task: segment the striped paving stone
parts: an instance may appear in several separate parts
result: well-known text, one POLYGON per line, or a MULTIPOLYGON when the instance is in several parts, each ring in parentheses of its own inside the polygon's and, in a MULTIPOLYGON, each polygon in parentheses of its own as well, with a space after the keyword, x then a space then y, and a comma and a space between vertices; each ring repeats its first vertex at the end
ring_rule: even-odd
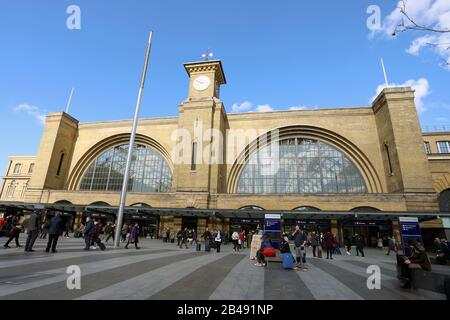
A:
POLYGON ((156 294, 150 297, 151 299, 162 300, 166 299, 177 300, 207 300, 210 296, 224 279, 233 267, 239 263, 246 256, 239 254, 229 254, 212 263, 203 266, 175 283, 156 294))
MULTIPOLYGON (((66 273, 66 268, 60 268, 46 271, 40 274, 50 274, 54 276, 50 278, 17 285, 13 284, 1 285, 0 290, 0 297, 3 296, 2 299, 64 299, 64 294, 55 296, 52 291, 55 287, 63 291, 69 291, 66 287, 66 281, 68 276, 66 273)), ((180 257, 179 252, 165 252, 163 253, 149 254, 133 257, 126 256, 119 258, 108 259, 79 265, 81 270, 82 276, 81 282, 87 284, 91 282, 85 281, 86 277, 96 273, 96 280, 100 279, 110 285, 115 282, 107 277, 112 275, 107 273, 108 270, 120 270, 126 279, 130 276, 130 272, 136 264, 143 261, 164 258, 166 257, 176 259, 180 257)), ((195 254, 193 253, 186 253, 187 256, 195 254)), ((88 292, 80 292, 79 295, 85 294, 88 292)), ((113 272, 113 275, 118 275, 113 272)))
POLYGON ((341 282, 360 296, 365 299, 372 300, 404 300, 406 296, 393 289, 383 286, 381 290, 369 290, 367 287, 367 282, 368 274, 365 273, 365 270, 356 272, 347 266, 343 267, 344 262, 339 261, 339 263, 326 261, 319 259, 310 259, 309 262, 313 267, 317 267, 324 271, 341 282))
POLYGON ((264 300, 264 294, 265 270, 262 268, 258 268, 253 265, 254 261, 249 260, 248 255, 245 255, 245 258, 240 261, 228 274, 209 298, 211 300, 264 300))
POLYGON ((82 296, 76 299, 83 300, 122 300, 126 299, 137 300, 142 300, 147 299, 182 279, 198 269, 206 265, 210 266, 223 257, 223 255, 209 254, 211 255, 193 257, 183 260, 177 259, 171 263, 161 267, 139 275, 126 280, 82 296))

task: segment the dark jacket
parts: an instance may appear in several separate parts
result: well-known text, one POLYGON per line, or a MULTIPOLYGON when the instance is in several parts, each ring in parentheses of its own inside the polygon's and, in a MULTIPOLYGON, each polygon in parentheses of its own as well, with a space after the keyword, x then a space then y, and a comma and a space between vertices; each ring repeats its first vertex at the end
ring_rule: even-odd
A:
POLYGON ((303 245, 303 243, 308 240, 307 239, 306 233, 300 230, 299 230, 294 233, 294 242, 296 247, 304 246, 303 245))
POLYGON ((418 264, 420 265, 422 269, 427 271, 431 271, 431 264, 429 259, 425 250, 422 250, 418 253, 414 252, 412 256, 408 259, 412 262, 410 263, 418 264))
POLYGON ((311 237, 311 245, 314 246, 318 246, 320 244, 319 241, 319 236, 317 234, 313 234, 311 237))
POLYGON ((35 231, 40 229, 41 222, 40 221, 40 216, 35 212, 33 212, 30 217, 28 221, 28 228, 27 226, 28 231, 35 231))
POLYGON ((212 236, 211 232, 209 231, 205 231, 202 236, 202 238, 204 238, 206 240, 210 240, 212 236))
POLYGON ((325 234, 324 238, 326 245, 328 248, 332 248, 334 245, 335 239, 334 241, 334 236, 330 233, 329 232, 325 234))
POLYGON ((280 252, 284 254, 285 253, 289 253, 291 252, 289 242, 288 242, 285 240, 283 238, 280 244, 280 249, 279 247, 280 252))
POLYGON ((61 235, 63 231, 64 224, 64 220, 60 216, 56 216, 52 218, 50 222, 49 231, 48 233, 51 235, 61 235))
POLYGON ((134 240, 137 238, 138 238, 139 232, 139 226, 134 225, 131 229, 130 234, 130 238, 134 240))
POLYGON ((93 221, 92 220, 88 222, 87 223, 84 229, 83 233, 85 236, 86 237, 92 237, 95 233, 95 226, 93 221))

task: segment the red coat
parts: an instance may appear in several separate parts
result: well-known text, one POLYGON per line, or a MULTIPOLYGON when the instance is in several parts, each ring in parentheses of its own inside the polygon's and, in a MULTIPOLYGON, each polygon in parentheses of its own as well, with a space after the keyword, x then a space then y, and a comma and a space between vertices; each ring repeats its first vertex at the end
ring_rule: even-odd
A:
POLYGON ((332 234, 330 233, 326 233, 324 237, 326 245, 328 248, 332 248, 334 245, 334 238, 332 234))

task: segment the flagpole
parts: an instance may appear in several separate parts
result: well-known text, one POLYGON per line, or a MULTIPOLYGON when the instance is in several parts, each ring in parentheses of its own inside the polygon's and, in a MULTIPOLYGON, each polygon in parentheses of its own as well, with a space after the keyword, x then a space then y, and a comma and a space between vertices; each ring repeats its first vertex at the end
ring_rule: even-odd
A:
POLYGON ((72 98, 74 92, 74 88, 72 88, 71 91, 68 101, 66 108, 65 114, 66 112, 68 115, 69 111, 69 110, 72 98))
POLYGON ((151 47, 153 35, 153 31, 151 31, 148 40, 144 64, 138 94, 133 122, 129 144, 128 148, 128 152, 123 181, 122 189, 120 197, 119 208, 117 216, 114 245, 115 248, 119 247, 120 243, 122 225, 125 205, 128 187, 129 174, 131 165, 134 144, 135 140, 137 125, 138 123, 139 113, 142 97, 146 76, 150 54, 151 47))
POLYGON ((387 75, 385 68, 384 62, 382 57, 381 59, 381 62, 384 75, 386 88, 390 86, 389 85, 387 75))

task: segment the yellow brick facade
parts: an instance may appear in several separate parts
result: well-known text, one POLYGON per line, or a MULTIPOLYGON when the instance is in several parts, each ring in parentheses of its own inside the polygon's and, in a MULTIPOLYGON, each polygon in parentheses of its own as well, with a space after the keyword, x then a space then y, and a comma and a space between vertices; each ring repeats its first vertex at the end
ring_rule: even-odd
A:
MULTIPOLYGON (((189 97, 178 106, 179 116, 139 120, 136 142, 156 149, 168 163, 173 175, 172 191, 167 193, 128 193, 126 204, 144 203, 152 207, 165 208, 184 208, 237 209, 247 206, 256 206, 269 210, 290 210, 303 206, 310 206, 326 211, 348 211, 358 207, 370 207, 385 211, 439 212, 438 193, 450 188, 450 155, 436 155, 435 141, 450 140, 450 133, 434 134, 422 134, 414 102, 414 92, 409 88, 390 88, 383 90, 371 106, 350 108, 257 112, 227 114, 224 104, 220 99, 218 87, 226 82, 221 63, 215 60, 184 65, 190 77, 189 86, 189 97), (326 142, 343 152, 360 171, 369 192, 362 194, 236 194, 237 181, 243 166, 238 164, 256 144, 255 140, 262 132, 271 132, 275 130, 279 131, 280 137, 294 135, 326 142), (178 142, 174 133, 178 128, 187 131, 202 147, 199 151, 203 157, 207 146, 208 129, 216 129, 222 133, 224 146, 230 143, 226 130, 241 130, 255 133, 255 139, 234 152, 231 162, 207 164, 201 163, 192 171, 190 163, 176 163, 173 152, 178 142), (198 75, 207 75, 214 84, 207 90, 200 92, 192 87, 198 75), (433 155, 425 155, 423 141, 430 141, 433 155)), ((119 204, 119 192, 91 191, 80 191, 79 186, 82 176, 92 162, 104 151, 113 146, 127 143, 131 129, 132 120, 80 123, 66 113, 50 113, 46 119, 46 123, 37 157, 12 157, 1 195, 1 201, 9 200, 50 204, 62 201, 83 205, 99 202, 115 205, 119 204), (35 163, 34 173, 16 177, 12 174, 13 166, 21 160, 25 169, 31 163, 35 163), (12 180, 21 181, 12 198, 7 196, 7 189, 12 180), (23 198, 18 196, 21 185, 26 182, 27 188, 23 198)), ((212 218, 199 220, 199 232, 205 228, 230 223, 212 218)), ((176 228, 181 227, 181 219, 170 217, 161 217, 161 226, 176 228)), ((225 148, 224 158, 230 158, 229 149, 225 148)), ((190 156, 192 150, 188 148, 185 152, 190 156)))

